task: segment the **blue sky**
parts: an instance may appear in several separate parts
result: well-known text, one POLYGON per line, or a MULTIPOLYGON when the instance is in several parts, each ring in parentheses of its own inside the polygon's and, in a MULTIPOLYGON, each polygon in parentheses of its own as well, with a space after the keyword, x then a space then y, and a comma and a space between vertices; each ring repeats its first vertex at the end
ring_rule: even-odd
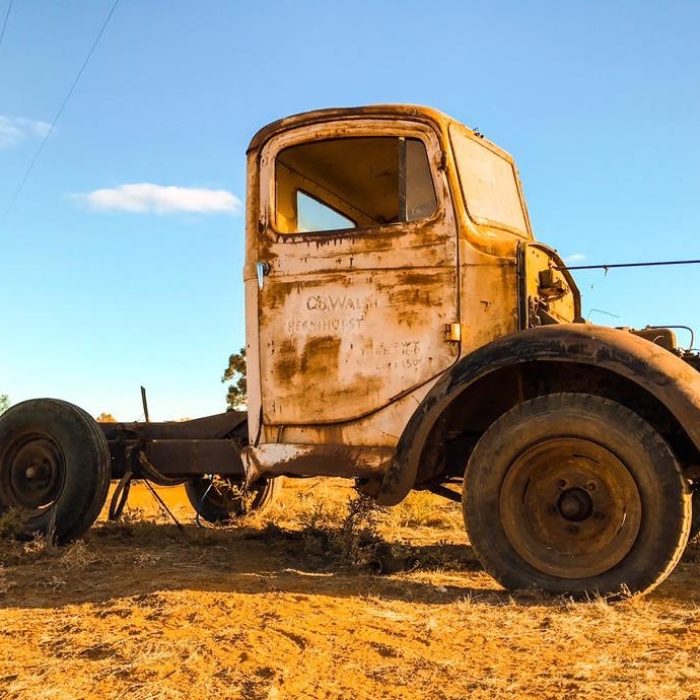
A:
MULTIPOLYGON (((214 413, 224 409, 225 388, 218 382, 229 353, 244 344, 242 271, 246 145, 257 128, 279 117, 319 107, 386 102, 422 103, 437 107, 479 130, 516 156, 537 238, 590 263, 700 257, 697 207, 700 199, 700 2, 277 2, 122 0, 25 187, 0 225, 0 390, 15 402, 35 396, 54 396, 73 401, 93 414, 108 410, 124 421, 140 417, 139 384, 147 385, 153 417, 165 419, 214 413), (165 186, 200 190, 161 190, 165 186)), ((4 211, 111 7, 113 0, 15 0, 0 51, 0 213, 4 211)), ((700 267, 577 273, 586 312, 595 321, 617 325, 684 323, 700 328, 696 288, 700 267)), ((0 0, 0 22, 9 2, 0 0)))

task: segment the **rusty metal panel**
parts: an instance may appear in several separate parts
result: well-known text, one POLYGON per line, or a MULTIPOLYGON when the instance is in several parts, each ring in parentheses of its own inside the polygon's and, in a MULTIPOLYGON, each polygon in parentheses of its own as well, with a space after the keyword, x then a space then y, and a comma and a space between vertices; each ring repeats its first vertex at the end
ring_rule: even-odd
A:
POLYGON ((108 440, 137 438, 142 440, 161 439, 206 439, 223 438, 229 436, 247 420, 248 414, 243 411, 228 411, 221 414, 183 421, 153 422, 118 422, 98 423, 108 440))
POLYGON ((339 444, 313 445, 287 443, 281 444, 268 444, 243 449, 243 460, 248 483, 253 483, 265 475, 335 476, 350 478, 367 478, 382 477, 393 455, 393 449, 384 447, 363 447, 339 444))
POLYGON ((156 439, 150 440, 116 439, 107 441, 110 451, 112 478, 118 478, 127 472, 131 472, 138 478, 150 475, 144 474, 140 463, 143 455, 158 472, 167 477, 206 474, 220 474, 243 475, 244 471, 241 459, 241 449, 233 440, 209 439, 156 439))
POLYGON ((655 326, 649 326, 642 329, 630 329, 624 328, 620 330, 627 330, 633 334, 646 339, 664 348, 669 351, 675 352, 679 349, 675 332, 671 328, 667 328, 655 326))
POLYGON ((121 477, 127 470, 140 474, 138 454, 143 451, 158 471, 167 476, 186 474, 219 473, 242 474, 243 468, 240 459, 239 440, 244 443, 247 433, 246 427, 247 413, 238 411, 230 411, 225 413, 181 422, 162 422, 98 423, 109 445, 113 478, 121 477))
POLYGON ((342 280, 333 275, 320 275, 312 281, 293 277, 275 286, 276 300, 266 294, 261 337, 264 352, 261 359, 264 394, 263 399, 265 422, 275 424, 334 422, 354 418, 380 408, 407 391, 428 381, 452 364, 457 356, 458 345, 445 341, 445 328, 457 315, 455 306, 456 270, 438 270, 416 273, 410 270, 347 273, 342 280))
POLYGON ((248 153, 254 153, 263 147, 268 140, 277 134, 282 133, 303 125, 321 124, 325 122, 342 120, 346 122, 371 118, 377 118, 397 120, 409 120, 430 125, 441 125, 452 120, 448 116, 436 109, 424 106, 401 104, 385 104, 354 107, 334 108, 326 108, 298 114, 279 119, 263 127, 254 135, 247 149, 248 153))
POLYGON ((377 411, 351 421, 329 424, 265 426, 262 433, 262 442, 286 442, 302 444, 344 444, 362 446, 392 447, 396 445, 410 416, 437 380, 436 378, 377 411))
POLYGON ((249 440, 253 442, 257 441, 261 430, 261 402, 260 357, 258 317, 258 282, 257 278, 258 238, 260 175, 258 153, 252 152, 248 154, 246 196, 246 213, 245 262, 243 272, 245 303, 245 318, 247 393, 249 440))
POLYGON ((500 337, 515 332, 518 328, 518 272, 515 254, 518 243, 513 235, 509 240, 511 255, 494 256, 483 252, 475 248, 466 240, 461 240, 460 262, 460 278, 462 305, 461 311, 462 333, 462 356, 500 337))
POLYGON ((539 243, 529 243, 524 248, 524 272, 525 288, 524 293, 527 306, 528 326, 545 325, 549 323, 569 323, 575 321, 580 314, 578 291, 571 277, 567 275, 561 260, 554 251, 539 243))
POLYGON ((382 122, 370 120, 302 128, 282 134, 267 145, 261 157, 260 204, 263 222, 258 235, 258 256, 268 266, 257 299, 260 352, 260 377, 264 423, 273 425, 320 424, 347 421, 378 410, 440 374, 459 357, 459 344, 446 338, 446 328, 459 319, 457 264, 457 233, 446 179, 440 167, 442 151, 434 131, 412 122, 382 122), (438 202, 438 209, 431 218, 345 234, 281 235, 274 231, 274 155, 292 144, 350 134, 366 136, 388 134, 419 138, 427 145, 438 202))
POLYGON ((240 454, 240 449, 232 440, 154 440, 146 444, 145 452, 150 462, 162 473, 168 475, 209 473, 243 475, 243 467, 240 454))

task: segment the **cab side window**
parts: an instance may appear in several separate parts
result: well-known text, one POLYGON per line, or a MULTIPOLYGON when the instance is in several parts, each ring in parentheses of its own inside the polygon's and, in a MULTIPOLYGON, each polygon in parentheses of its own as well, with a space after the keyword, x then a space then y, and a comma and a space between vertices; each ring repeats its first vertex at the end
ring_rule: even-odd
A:
POLYGON ((286 148, 278 154, 275 165, 275 225, 279 233, 297 234, 371 229, 383 225, 413 221, 428 217, 436 211, 437 203, 426 147, 420 139, 378 136, 374 137, 349 137, 304 143, 286 148))

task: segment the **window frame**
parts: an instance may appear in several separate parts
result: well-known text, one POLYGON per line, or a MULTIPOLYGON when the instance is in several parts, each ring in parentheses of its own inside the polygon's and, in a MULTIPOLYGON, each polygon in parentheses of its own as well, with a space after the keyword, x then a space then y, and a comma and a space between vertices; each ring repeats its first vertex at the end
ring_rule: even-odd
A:
POLYGON ((507 153, 487 140, 475 137, 464 125, 457 123, 451 123, 449 127, 449 141, 457 179, 458 189, 464 206, 464 210, 471 221, 477 225, 499 230, 515 235, 522 239, 531 240, 532 236, 531 224, 528 211, 518 170, 512 157, 507 153), (476 216, 470 207, 470 198, 467 193, 455 143, 455 134, 459 135, 490 151, 503 160, 510 166, 524 222, 525 228, 521 229, 504 222, 500 222, 489 218, 476 216))
POLYGON ((439 173, 444 162, 443 153, 437 133, 432 126, 415 121, 377 118, 375 119, 336 120, 297 127, 272 138, 263 147, 260 158, 260 214, 261 235, 265 235, 273 240, 291 243, 324 240, 335 238, 354 238, 394 233, 399 234, 407 230, 419 229, 432 224, 443 216, 445 205, 443 189, 439 181, 439 173), (425 149, 436 203, 435 209, 429 216, 414 220, 388 223, 375 226, 307 232, 281 232, 276 225, 276 160, 279 153, 287 148, 305 143, 353 137, 377 137, 412 138, 421 141, 425 149))

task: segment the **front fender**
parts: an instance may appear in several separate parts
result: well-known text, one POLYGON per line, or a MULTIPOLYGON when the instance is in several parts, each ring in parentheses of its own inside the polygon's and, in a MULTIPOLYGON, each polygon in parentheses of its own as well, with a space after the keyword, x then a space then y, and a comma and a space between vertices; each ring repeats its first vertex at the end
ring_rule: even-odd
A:
POLYGON ((638 385, 659 400, 677 420, 696 447, 700 450, 700 374, 679 357, 647 340, 622 330, 585 324, 561 324, 528 329, 499 339, 465 356, 449 371, 445 373, 426 396, 409 421, 399 441, 393 460, 383 479, 377 499, 381 505, 394 505, 404 498, 415 483, 419 462, 426 441, 436 421, 451 402, 476 382, 491 373, 516 364, 539 361, 587 364, 614 372, 638 385))

